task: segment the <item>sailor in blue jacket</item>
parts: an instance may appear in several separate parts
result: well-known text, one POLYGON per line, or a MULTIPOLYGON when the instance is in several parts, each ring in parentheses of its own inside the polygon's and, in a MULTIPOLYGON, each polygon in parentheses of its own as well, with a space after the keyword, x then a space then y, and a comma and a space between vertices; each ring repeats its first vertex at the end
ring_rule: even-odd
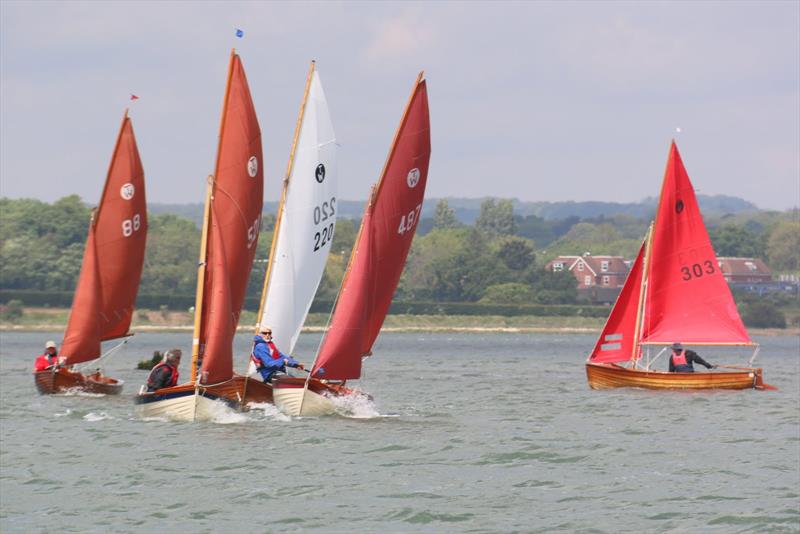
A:
POLYGON ((272 332, 270 328, 266 327, 262 329, 260 334, 254 336, 254 345, 251 359, 256 366, 257 370, 261 375, 264 383, 268 383, 272 376, 277 372, 286 372, 286 366, 304 369, 303 365, 290 356, 279 351, 272 340, 272 332))

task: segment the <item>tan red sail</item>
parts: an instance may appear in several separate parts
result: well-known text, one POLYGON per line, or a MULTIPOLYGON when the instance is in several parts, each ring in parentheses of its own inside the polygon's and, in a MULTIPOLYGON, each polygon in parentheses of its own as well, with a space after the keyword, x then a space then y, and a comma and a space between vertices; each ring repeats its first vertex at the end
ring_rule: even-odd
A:
POLYGON ((700 212, 693 188, 674 141, 671 146, 655 222, 647 280, 647 291, 642 329, 640 339, 642 343, 671 343, 677 341, 690 344, 752 344, 739 315, 734 299, 720 269, 700 212))
POLYGON ((229 67, 228 82, 222 115, 217 160, 211 195, 207 236, 206 271, 199 328, 197 335, 201 360, 201 380, 205 383, 215 383, 232 377, 232 341, 244 301, 246 288, 255 254, 263 201, 263 171, 261 133, 241 59, 232 51, 229 67), (225 316, 230 313, 230 321, 225 316))
POLYGON ((131 122, 126 111, 116 142, 100 203, 94 213, 85 250, 81 273, 61 351, 69 365, 96 359, 100 354, 100 342, 125 336, 129 330, 142 271, 147 229, 147 219, 144 174, 131 122))
POLYGON ((626 361, 630 360, 636 344, 635 333, 637 313, 642 285, 642 276, 646 242, 643 243, 619 296, 590 356, 589 360, 593 362, 603 362, 608 363, 626 361))
POLYGON ((312 370, 314 377, 340 380, 353 379, 360 377, 362 357, 369 354, 387 313, 405 263, 420 216, 426 183, 430 153, 430 130, 426 83, 420 73, 396 134, 379 182, 374 188, 366 209, 330 326, 312 370))

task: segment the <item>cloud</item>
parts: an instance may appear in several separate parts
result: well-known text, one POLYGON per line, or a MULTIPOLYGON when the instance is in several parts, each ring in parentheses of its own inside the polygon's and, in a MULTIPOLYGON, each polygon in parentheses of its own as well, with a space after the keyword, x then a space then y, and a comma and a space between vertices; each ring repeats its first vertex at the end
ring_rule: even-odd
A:
POLYGON ((424 20, 421 12, 410 10, 399 15, 385 20, 378 25, 377 29, 373 31, 372 39, 365 51, 366 58, 372 62, 381 62, 389 60, 403 59, 415 56, 420 52, 435 45, 435 32, 424 20))

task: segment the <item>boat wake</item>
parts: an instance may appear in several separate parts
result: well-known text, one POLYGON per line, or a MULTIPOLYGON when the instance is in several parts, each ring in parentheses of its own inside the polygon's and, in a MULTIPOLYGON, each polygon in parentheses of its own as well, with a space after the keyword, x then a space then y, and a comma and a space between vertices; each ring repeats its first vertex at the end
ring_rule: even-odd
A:
POLYGON ((281 412, 274 404, 268 403, 256 403, 252 402, 247 404, 252 415, 258 414, 258 419, 272 420, 282 422, 291 421, 291 417, 281 412))
POLYGON ((359 419, 368 419, 382 417, 370 395, 359 392, 353 392, 352 394, 337 396, 331 396, 327 397, 333 404, 337 415, 350 418, 359 419))
POLYGON ((104 412, 97 413, 91 412, 83 416, 83 419, 87 421, 92 422, 107 420, 114 419, 113 417, 104 412))
POLYGON ((95 393, 86 391, 76 387, 77 388, 70 388, 56 394, 54 396, 61 396, 70 397, 74 396, 81 397, 90 397, 94 398, 99 397, 104 397, 107 395, 103 393, 95 393))

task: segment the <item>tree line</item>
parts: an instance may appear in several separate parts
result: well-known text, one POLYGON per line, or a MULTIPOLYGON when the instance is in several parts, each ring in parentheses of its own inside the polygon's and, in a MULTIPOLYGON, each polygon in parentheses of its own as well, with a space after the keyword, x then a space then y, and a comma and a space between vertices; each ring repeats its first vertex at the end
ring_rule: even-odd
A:
MULTIPOLYGON (((571 304, 577 300, 575 279, 570 272, 547 272, 543 266, 557 255, 603 254, 620 255, 632 260, 650 221, 630 216, 581 218, 574 216, 558 220, 547 220, 534 215, 516 216, 511 200, 486 199, 481 203, 479 216, 473 225, 460 222, 446 200, 439 201, 433 217, 421 220, 398 290, 396 300, 525 304, 571 304)), ((51 291, 73 291, 80 268, 91 209, 74 194, 49 204, 38 200, 0 198, 0 289, 51 291)), ((718 256, 762 257, 775 272, 799 272, 800 226, 796 212, 764 212, 719 218, 707 223, 718 256)), ((172 214, 151 214, 140 295, 192 295, 195 289, 200 230, 194 221, 172 214)), ((338 219, 331 251, 317 298, 334 299, 358 231, 359 220, 338 219)), ((265 213, 247 295, 260 295, 276 217, 265 213)))

